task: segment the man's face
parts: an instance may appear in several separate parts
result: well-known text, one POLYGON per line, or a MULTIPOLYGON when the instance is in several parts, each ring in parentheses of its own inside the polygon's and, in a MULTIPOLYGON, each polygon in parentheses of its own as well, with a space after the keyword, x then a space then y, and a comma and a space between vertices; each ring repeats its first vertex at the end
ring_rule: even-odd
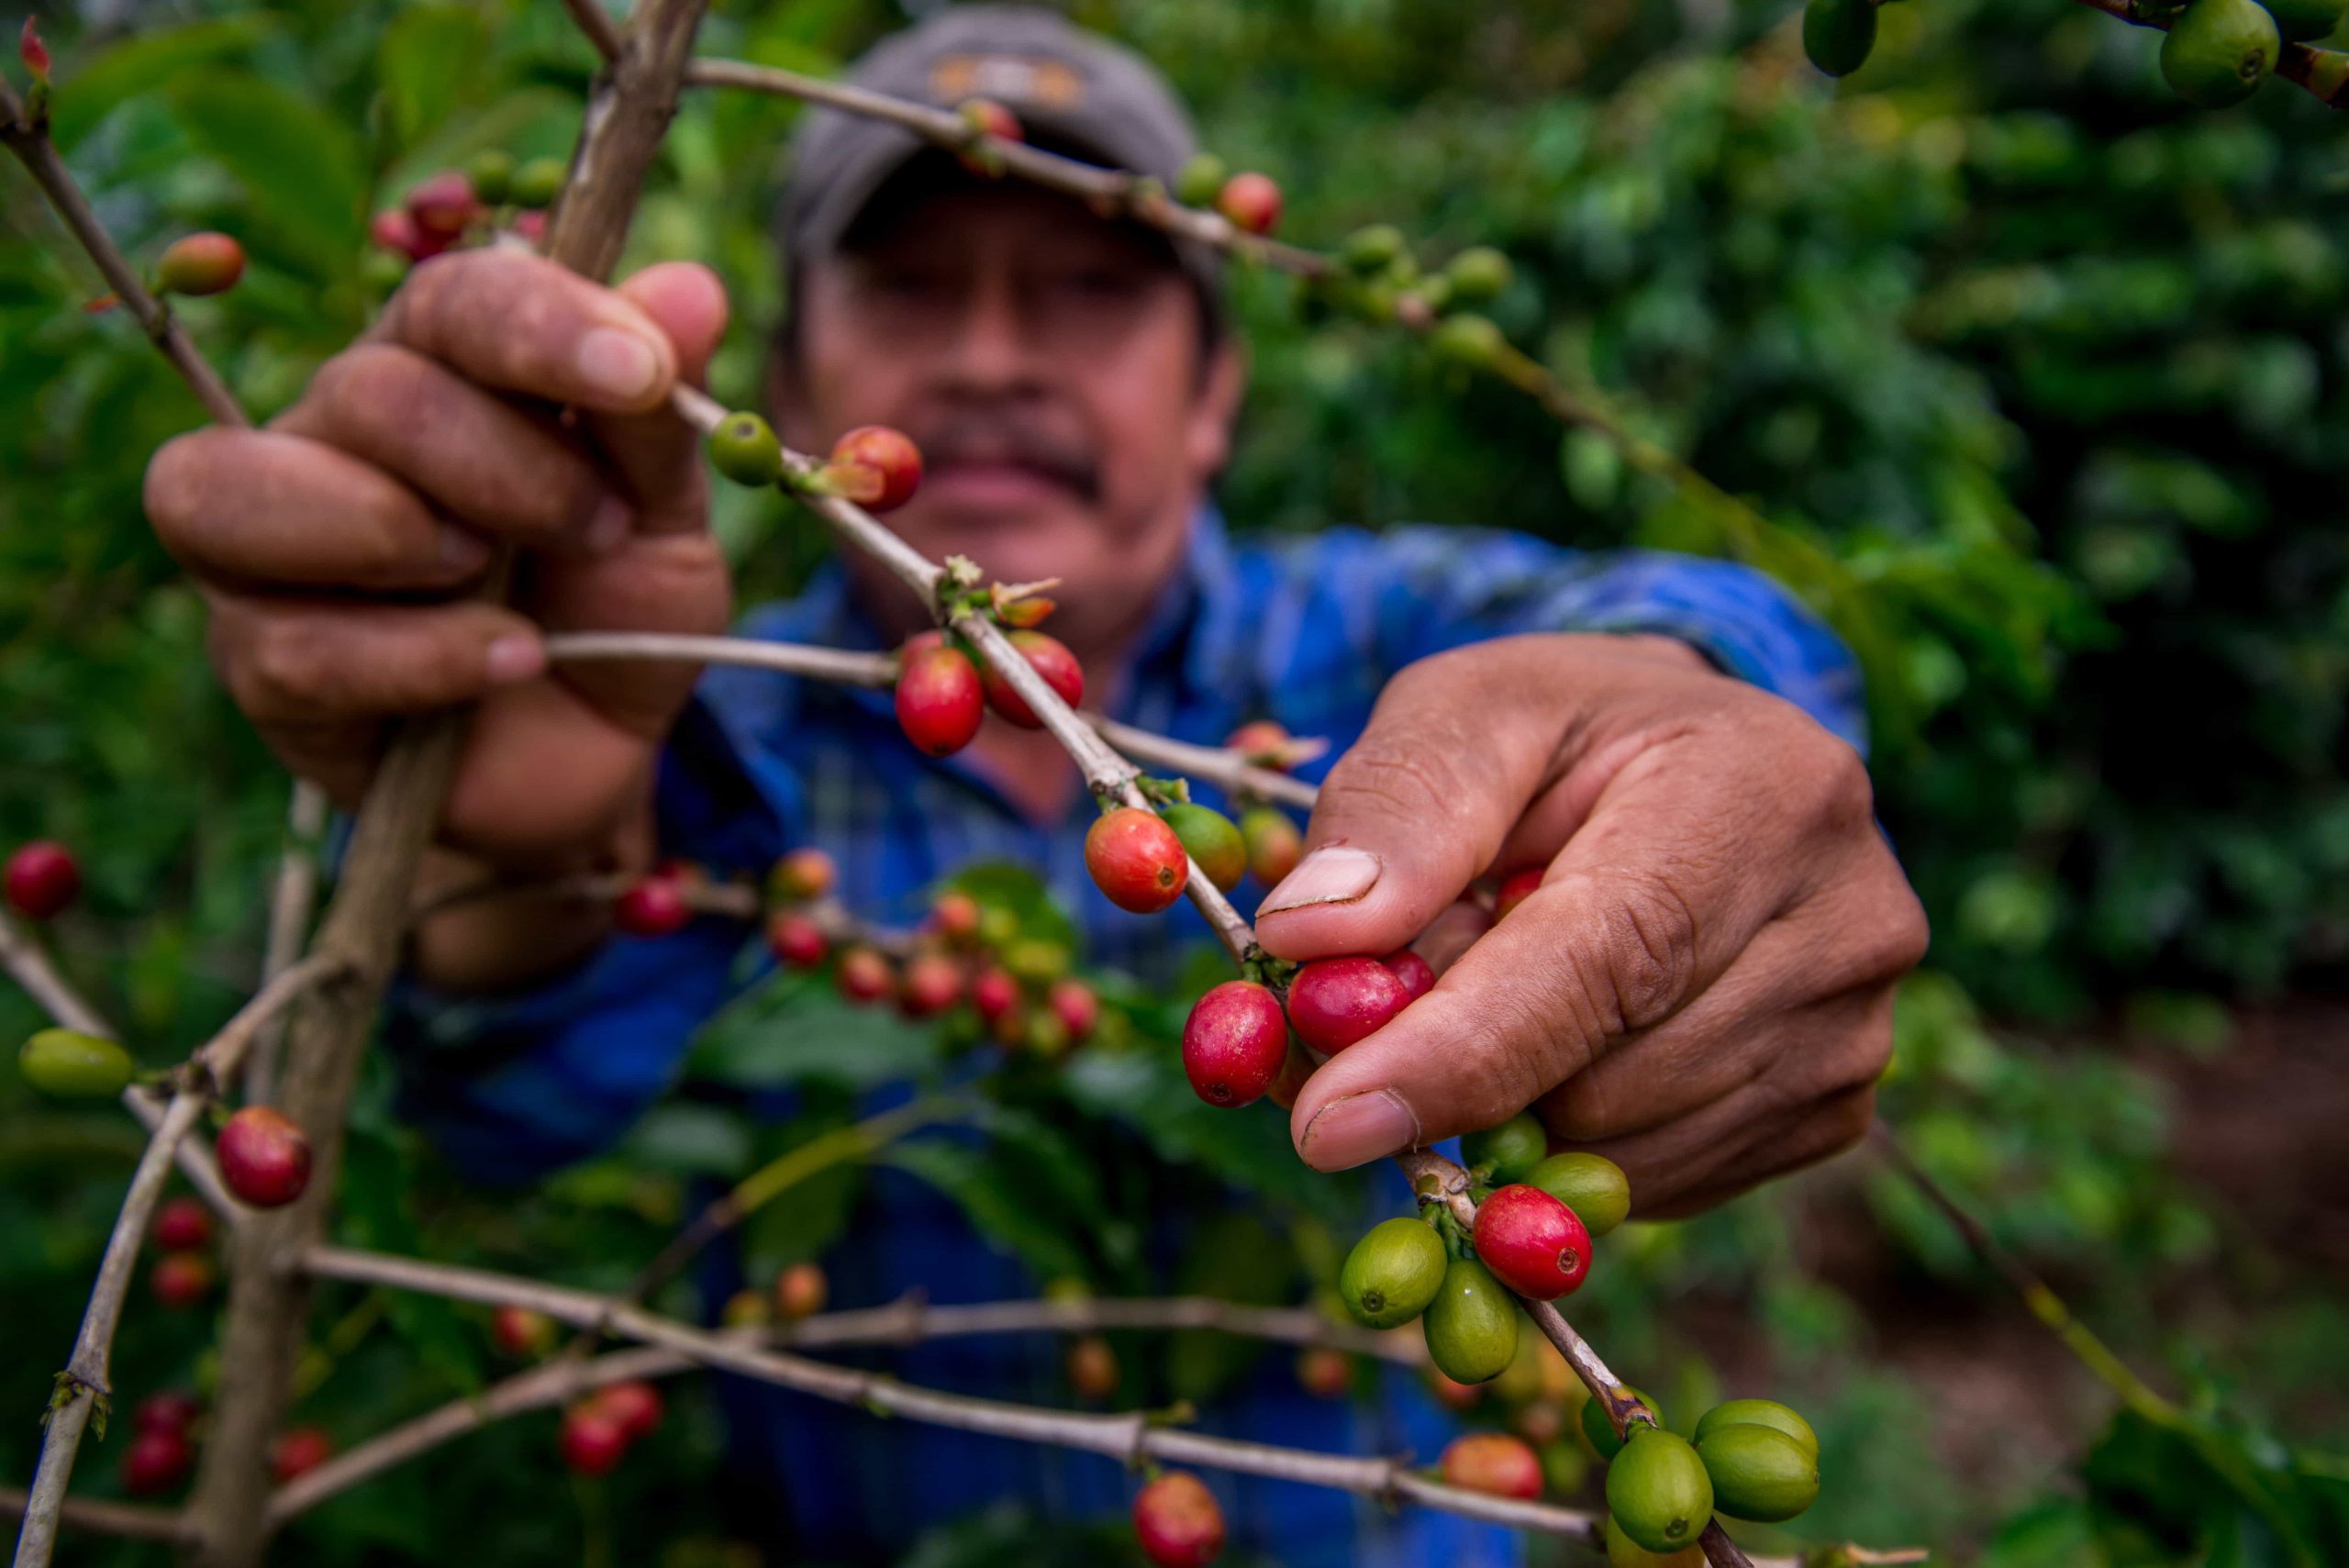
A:
MULTIPOLYGON (((964 553, 1000 582, 1063 578, 1053 630, 1073 641, 1101 647, 1132 628, 1181 559, 1192 512, 1225 456, 1240 379, 1235 353, 1221 346, 1202 361, 1197 296, 1163 251, 1061 196, 1019 186, 955 187, 916 203, 866 244, 808 268, 800 291, 798 379, 782 378, 777 401, 791 444, 821 453, 847 428, 874 423, 904 429, 923 451, 924 479, 915 498, 888 520, 933 558, 964 553)), ((914 610, 902 589, 875 589, 874 604, 914 610)))

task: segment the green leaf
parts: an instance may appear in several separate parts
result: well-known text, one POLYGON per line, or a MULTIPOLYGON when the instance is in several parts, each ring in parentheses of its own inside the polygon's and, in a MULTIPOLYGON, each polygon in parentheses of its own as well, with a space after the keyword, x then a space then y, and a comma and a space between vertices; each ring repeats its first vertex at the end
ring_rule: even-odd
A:
POLYGON ((440 125, 470 93, 487 58, 489 40, 487 26, 477 11, 449 6, 423 6, 402 10, 378 36, 376 50, 379 79, 393 137, 400 147, 411 146, 428 128, 440 125))
POLYGON ((200 69, 240 58, 277 28, 274 19, 260 14, 143 31, 103 52, 61 81, 52 100, 51 137, 60 148, 68 150, 119 104, 128 98, 157 93, 200 69))
MULTIPOLYGON (((409 1195, 416 1190, 416 1172, 397 1140, 376 1130, 368 1118, 355 1119, 348 1134, 340 1187, 341 1231, 351 1244, 408 1257, 426 1251, 409 1207, 409 1195)), ((423 1366, 436 1370, 453 1386, 471 1391, 483 1384, 482 1345, 451 1302, 442 1297, 392 1290, 384 1294, 385 1319, 423 1366)))
POLYGON ((910 1024, 886 1009, 851 1006, 819 977, 780 972, 723 1012, 702 1030, 687 1064, 690 1076, 750 1088, 772 1089, 824 1083, 858 1092, 918 1076, 937 1064, 941 1046, 934 1028, 910 1024))
POLYGON ((930 1184, 962 1207, 979 1233, 996 1248, 1019 1258, 1041 1279, 1091 1277, 1093 1268, 1075 1230, 1023 1192, 1006 1161, 963 1141, 947 1139, 924 1139, 895 1146, 885 1156, 886 1162, 930 1184))
POLYGON ((252 213, 281 246, 299 256, 321 281, 348 267, 362 239, 363 210, 368 183, 357 139, 343 121, 315 105, 254 75, 214 72, 183 82, 172 93, 173 113, 195 145, 223 166, 244 187, 252 213))

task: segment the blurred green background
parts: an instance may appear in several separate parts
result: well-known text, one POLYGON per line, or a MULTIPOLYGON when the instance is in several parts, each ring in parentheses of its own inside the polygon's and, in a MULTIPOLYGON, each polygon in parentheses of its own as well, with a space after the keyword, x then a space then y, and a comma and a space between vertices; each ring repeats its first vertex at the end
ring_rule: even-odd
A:
MULTIPOLYGON (((1390 331, 1301 325, 1286 279, 1236 280, 1255 381, 1224 504, 1244 530, 1419 519, 1504 524, 1594 548, 1631 541, 1753 557, 1832 616, 1867 661, 1882 813, 1935 922, 1931 969, 1907 987, 1887 1112, 2112 1340, 2208 1422, 2193 1443, 2108 1420, 2112 1405, 1910 1196, 1854 1158, 1692 1223, 1628 1232, 1578 1315, 1613 1359, 1686 1409, 1716 1386, 1797 1395, 1827 1436, 1830 1489, 1804 1535, 1939 1545, 1949 1562, 2266 1564, 2349 1562, 2349 1468, 2311 1451, 2349 1445, 2349 1188, 2340 984, 2349 947, 2349 791, 2343 783, 2349 539, 2338 478, 2349 424, 2349 122, 2284 83, 2221 115, 2188 110, 2161 85, 2154 35, 2060 0, 1920 0, 1886 6, 1876 57, 1840 85, 1803 63, 1790 9, 1715 0, 1455 5, 1438 0, 1126 0, 1074 9, 1156 59, 1194 103, 1209 146, 1284 183, 1289 237, 1323 245, 1374 219, 1401 224, 1432 261, 1475 241, 1505 249, 1519 278, 1492 313, 1514 339, 1770 520, 1751 536, 1390 331)), ((0 843, 53 835, 83 850, 91 892, 61 932, 72 970, 156 1065, 184 1053, 250 986, 284 780, 209 679, 199 603, 145 529, 138 493, 146 455, 199 412, 127 321, 78 308, 101 290, 11 161, 0 190, 0 843)), ((473 150, 567 151, 592 59, 553 4, 111 2, 39 13, 59 63, 58 141, 134 257, 197 225, 237 232, 254 256, 243 286, 183 313, 242 396, 266 415, 363 324, 375 299, 358 280, 367 213, 473 150)), ((681 1387, 679 1419, 607 1488, 572 1492, 545 1420, 514 1422, 349 1495, 299 1530, 306 1562, 395 1561, 458 1540, 508 1562, 729 1562, 714 1415, 681 1387)), ((351 1180, 353 1238, 608 1285, 657 1246, 696 1176, 737 1174, 781 1144, 691 1095, 613 1157, 495 1208, 443 1177, 389 1118, 372 1088, 351 1180)), ((1 1484, 29 1475, 39 1398, 66 1347, 137 1141, 120 1117, 41 1106, 0 1073, 0 1315, 17 1346, 0 1377, 1 1484)), ((740 313, 716 390, 748 402, 781 290, 763 229, 792 105, 703 93, 680 116, 634 234, 634 256, 703 258, 729 278, 740 313)), ((1174 1133, 1156 1124, 1164 1053, 1007 1092, 1028 1137, 1092 1118, 1151 1135, 1116 1156, 1255 1187, 1303 1262, 1273 1296, 1299 1298, 1329 1241, 1268 1118, 1174 1133)), ((347 1441, 494 1374, 475 1316, 355 1292, 324 1302, 306 1413, 347 1441)), ((705 49, 822 72, 903 18, 874 0, 718 4, 705 49)), ((777 506, 729 491, 718 517, 751 600, 788 589, 820 546, 777 506)), ((1022 1202, 1007 1244, 1052 1271, 1142 1286, 1070 1203, 1022 1202)), ((120 1349, 125 1395, 207 1375, 208 1314, 137 1313, 120 1349)), ((771 998, 718 1035, 700 1076, 846 1093, 839 1061, 735 1061, 771 998)), ((1052 1537, 986 1518, 922 1562, 1037 1561, 1052 1537)), ((805 1252, 838 1218, 806 1211, 766 1257, 805 1252)), ((982 1170, 955 1173, 983 1225, 1007 1213, 982 1170)), ((32 1027, 24 998, 4 991, 0 1039, 32 1027)), ((75 1544, 68 1561, 141 1561, 139 1550, 75 1544)), ((1070 1562, 1129 1549, 1076 1537, 1070 1562)), ((82 1481, 114 1487, 103 1450, 82 1481)))

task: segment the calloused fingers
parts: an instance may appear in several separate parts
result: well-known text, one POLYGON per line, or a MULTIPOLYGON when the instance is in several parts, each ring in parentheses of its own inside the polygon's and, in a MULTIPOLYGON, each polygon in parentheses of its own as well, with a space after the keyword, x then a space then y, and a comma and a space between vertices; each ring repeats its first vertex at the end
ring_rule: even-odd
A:
POLYGON ((1643 1202, 1634 1178, 1632 1216, 1644 1219, 1672 1219, 1701 1213, 1775 1178, 1833 1158, 1864 1140, 1874 1119, 1876 1098, 1875 1085, 1865 1085, 1818 1104, 1798 1117, 1757 1129, 1745 1146, 1721 1163, 1709 1182, 1681 1191, 1662 1190, 1653 1204, 1643 1202))

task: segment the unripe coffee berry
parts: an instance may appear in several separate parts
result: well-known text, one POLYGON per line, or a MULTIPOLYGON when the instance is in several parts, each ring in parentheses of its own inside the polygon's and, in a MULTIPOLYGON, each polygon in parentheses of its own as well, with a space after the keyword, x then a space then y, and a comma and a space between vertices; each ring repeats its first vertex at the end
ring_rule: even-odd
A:
POLYGON ((1069 1345, 1065 1360, 1067 1377, 1072 1390, 1082 1399, 1097 1402, 1108 1400, 1117 1393, 1120 1378, 1119 1362, 1113 1348, 1101 1336, 1090 1334, 1075 1338, 1069 1345))
POLYGON ((281 1485, 287 1484, 324 1463, 333 1455, 334 1448, 330 1437, 321 1429, 312 1426, 291 1429, 278 1437, 272 1450, 273 1469, 276 1481, 281 1485))
POLYGON ((720 1309, 720 1326, 729 1329, 745 1329, 763 1327, 771 1320, 767 1300, 759 1291, 745 1288, 733 1293, 720 1309))
POLYGON ((1711 1518, 1714 1501, 1710 1480, 1694 1448, 1675 1433, 1651 1427, 1634 1432, 1609 1465, 1605 1489, 1609 1510, 1626 1536, 1651 1551, 1669 1552, 1694 1543, 1711 1518))
POLYGON ((501 1353, 515 1359, 532 1359, 546 1353, 552 1346, 558 1328, 552 1319, 542 1314, 518 1306, 508 1305, 498 1307, 492 1317, 492 1340, 501 1353))
POLYGON ((1440 357, 1473 369, 1492 365, 1506 350, 1506 340, 1499 329, 1490 319, 1471 313, 1447 317, 1430 332, 1430 346, 1440 357))
POLYGON ((1165 807, 1162 817, 1174 830, 1190 859, 1216 887, 1229 893, 1247 873, 1247 849, 1239 828, 1221 813, 1197 803, 1182 802, 1165 807))
POLYGON ((507 195, 515 205, 527 208, 543 208, 551 205, 560 195, 568 172, 562 160, 549 155, 525 161, 515 172, 507 195))
POLYGON ((20 1050, 19 1069, 26 1082, 43 1094, 58 1097, 109 1097, 120 1094, 134 1075, 135 1062, 118 1041, 63 1028, 50 1028, 29 1036, 20 1050))
POLYGON ((804 846, 784 854, 771 870, 768 881, 769 895, 775 902, 801 902, 820 898, 831 891, 837 881, 837 866, 830 855, 819 849, 804 846))
POLYGON ((1084 849, 1089 874, 1107 897, 1120 908, 1136 913, 1153 913, 1171 906, 1182 894, 1188 875, 1188 862, 1181 840, 1164 820, 1151 811, 1122 806, 1102 815, 1088 830, 1084 849))
MULTIPOLYGON (((1022 629, 1008 632, 1007 639, 1063 701, 1073 707, 1082 703, 1085 676, 1075 658, 1064 645, 1041 631, 1022 629)), ((1042 720, 1003 674, 990 662, 981 671, 986 703, 1007 720, 1023 728, 1041 728, 1042 720)))
POLYGON ((1014 977, 1030 985, 1046 985, 1066 974, 1071 967, 1072 955, 1066 944, 1041 938, 1024 938, 1012 942, 1002 950, 1003 965, 1014 977))
POLYGON ((1415 1000, 1433 988, 1436 977, 1429 962, 1412 950, 1406 948, 1389 953, 1379 961, 1402 984, 1408 998, 1415 1000))
POLYGON ((212 1236, 212 1217, 202 1203, 193 1198, 178 1197, 165 1203, 157 1210, 152 1228, 152 1235, 156 1247, 166 1251, 200 1251, 209 1245, 212 1236))
POLYGON ((830 452, 829 468, 833 472, 840 493, 873 512, 885 512, 904 505, 917 492, 922 474, 921 456, 916 445, 899 430, 884 426, 866 426, 852 429, 840 438, 830 452))
POLYGON ((478 214, 479 205, 470 180, 462 172, 445 171, 424 180, 409 191, 406 203, 407 212, 420 230, 444 237, 459 236, 478 214))
POLYGON ((1186 1077, 1200 1099, 1224 1107, 1248 1105, 1263 1095, 1276 1078, 1287 1053, 1288 1025, 1276 996, 1266 987, 1252 981, 1236 980, 1220 984, 1204 994, 1189 1013, 1183 1033, 1182 1058, 1186 1077))
POLYGON ((941 642, 917 649, 909 644, 901 660, 901 671, 896 690, 896 711, 902 729, 918 749, 933 757, 943 757, 963 749, 976 735, 985 713, 981 678, 969 657, 956 647, 941 642))
POLYGON ((1583 1151, 1567 1151, 1545 1157, 1517 1178, 1551 1195, 1572 1209, 1594 1240, 1612 1230, 1627 1218, 1631 1200, 1628 1180, 1621 1169, 1601 1156, 1583 1151))
POLYGON ((192 1252, 173 1252, 158 1258, 150 1273, 150 1286, 156 1302, 168 1308, 178 1309, 195 1306, 210 1293, 215 1278, 215 1269, 206 1255, 192 1252))
POLYGON ((561 1429, 560 1450, 564 1464, 576 1474, 594 1478, 608 1474, 618 1465, 629 1443, 621 1426, 591 1402, 567 1411, 561 1429))
POLYGON ((1071 1033, 1058 1015, 1047 1009, 1028 1019, 1024 1034, 1019 1041, 1030 1053, 1048 1061, 1054 1060, 1065 1053, 1073 1043, 1071 1033))
POLYGON ((1351 1390, 1354 1372, 1351 1359, 1342 1352, 1328 1346, 1310 1346, 1300 1352, 1296 1364, 1297 1380, 1308 1393, 1317 1397, 1331 1399, 1343 1398, 1351 1390))
POLYGON ((1223 160, 1212 153, 1203 151, 1195 154, 1182 165, 1176 175, 1174 189, 1176 199, 1185 205, 1196 207, 1208 206, 1216 201, 1228 177, 1228 169, 1223 160))
POLYGON ((1136 1497, 1133 1512, 1135 1529, 1142 1551, 1157 1568, 1204 1568, 1220 1554, 1227 1531, 1219 1506, 1205 1485, 1189 1473, 1168 1472, 1145 1485, 1136 1497))
POLYGON ((1522 1112, 1498 1126, 1464 1134, 1461 1144, 1463 1163, 1494 1185, 1519 1182, 1548 1153, 1546 1130, 1537 1118, 1522 1112))
POLYGON ((1550 1300, 1573 1293, 1589 1278, 1591 1240, 1582 1222, 1566 1205, 1541 1189, 1520 1184, 1503 1186, 1480 1204, 1473 1235, 1478 1258, 1514 1292, 1532 1299, 1550 1300))
POLYGON ((1249 873, 1268 886, 1277 884, 1294 870, 1303 854, 1301 831, 1286 814, 1272 806, 1256 806, 1243 812, 1238 824, 1246 848, 1249 873))
POLYGON ((1288 1017, 1300 1040, 1309 1048, 1332 1055, 1375 1032, 1404 1009, 1410 999, 1401 981, 1377 960, 1364 956, 1317 960, 1302 966, 1289 984, 1288 1017))
POLYGON ((637 1378, 610 1384, 592 1396, 592 1402, 601 1414, 618 1425, 626 1440, 632 1441, 651 1434, 660 1424, 665 1405, 658 1390, 651 1384, 637 1378))
POLYGON ((991 1024, 1013 1012, 1019 1003, 1019 983, 1002 969, 991 967, 980 972, 971 982, 970 995, 974 1007, 983 1020, 991 1024))
POLYGON ((828 1278, 820 1266, 811 1262, 801 1262, 786 1266, 777 1275, 772 1291, 775 1315, 785 1322, 795 1322, 813 1316, 824 1309, 829 1295, 828 1278))
POLYGON ((81 889, 82 880, 77 860, 64 845, 53 840, 34 840, 19 846, 8 858, 4 876, 0 876, 7 904, 20 914, 30 919, 50 919, 72 904, 81 889))
POLYGON ((1092 988, 1080 980, 1065 978, 1052 983, 1047 995, 1047 1005, 1052 1014, 1064 1028, 1071 1042, 1080 1042, 1090 1037, 1098 1021, 1099 1002, 1092 988))
POLYGON ((1338 1292, 1349 1313, 1366 1328, 1393 1329, 1416 1318, 1432 1303, 1442 1285, 1451 1257, 1436 1229, 1417 1218, 1403 1217, 1383 1221, 1361 1237, 1342 1264, 1338 1292))
POLYGON ((1400 229, 1392 225, 1381 223, 1367 226, 1348 236, 1341 247, 1341 258, 1350 269, 1365 276, 1383 272, 1404 256, 1408 250, 1407 240, 1400 229))
POLYGON ((726 477, 747 487, 763 487, 777 484, 784 470, 782 445, 766 420, 755 412, 739 411, 730 414, 711 430, 705 444, 713 465, 726 477))
POLYGON ((467 164, 466 173, 475 195, 481 202, 494 206, 505 203, 511 190, 516 170, 516 161, 511 154, 501 149, 484 149, 473 156, 467 164))
POLYGON ((1520 1438, 1500 1432, 1483 1431, 1465 1434, 1453 1440, 1443 1451, 1439 1466, 1443 1481, 1452 1485, 1493 1496, 1531 1500, 1540 1497, 1543 1481, 1541 1462, 1533 1449, 1520 1438))
POLYGON ((779 962, 796 969, 808 969, 821 964, 829 946, 822 930, 813 919, 797 910, 777 910, 767 921, 767 937, 770 949, 779 962))
POLYGON ((247 1106, 231 1115, 217 1138, 215 1151, 224 1184, 240 1201, 261 1209, 284 1207, 300 1197, 308 1184, 312 1162, 311 1146, 299 1128, 284 1115, 267 1106, 247 1106))
POLYGON ((1698 1438, 1695 1447, 1712 1487, 1714 1507, 1730 1518, 1762 1523, 1784 1523, 1805 1512, 1816 1500, 1820 1487, 1816 1453, 1783 1430, 1756 1423, 1724 1424, 1698 1438))
POLYGON ((193 1463, 193 1448, 184 1432, 176 1430, 142 1430, 124 1451, 121 1470, 124 1491, 132 1496, 151 1496, 175 1488, 186 1476, 193 1463))
POLYGON ((637 880, 613 902, 613 923, 624 933, 638 937, 657 938, 673 934, 689 923, 693 914, 680 882, 672 876, 651 875, 637 880))
POLYGON ((836 984, 841 993, 852 1002, 865 1003, 880 1000, 894 989, 894 974, 888 959, 876 950, 867 947, 853 947, 841 953, 836 973, 836 984))
POLYGON ((1241 231, 1257 235, 1270 235, 1276 229, 1282 214, 1283 197, 1279 185, 1268 176, 1257 172, 1243 172, 1230 176, 1218 195, 1216 206, 1224 217, 1241 231))
POLYGON ((918 1019, 931 1018, 949 1009, 960 999, 963 988, 962 970, 952 960, 940 953, 919 953, 905 966, 896 995, 900 1012, 908 1018, 918 1019))
MULTIPOLYGON (((1586 1401, 1580 1412, 1579 1420, 1584 1435, 1600 1459, 1611 1461, 1620 1451, 1625 1440, 1617 1434, 1605 1402, 1597 1396, 1586 1401)), ((1628 1385, 1619 1385, 1619 1392, 1630 1397, 1644 1407, 1655 1424, 1661 1425, 1664 1418, 1660 1403, 1642 1391, 1628 1385)), ((1641 1429, 1635 1424, 1631 1429, 1634 1432, 1641 1429)))
POLYGON ((1448 286, 1449 297, 1453 303, 1466 305, 1486 304, 1505 293, 1513 278, 1513 268, 1507 256, 1494 248, 1479 246, 1461 250, 1446 266, 1442 275, 1448 286))
POLYGON ((1519 1311, 1516 1303, 1490 1272, 1475 1260, 1455 1259, 1449 1262, 1442 1285, 1423 1318, 1423 1332, 1429 1354, 1438 1369, 1460 1383, 1479 1384, 1497 1376, 1515 1357, 1519 1335, 1519 1311))
POLYGON ((133 1411, 133 1430, 139 1433, 161 1430, 184 1433, 203 1414, 203 1403, 192 1393, 182 1390, 167 1390, 151 1396, 139 1404, 133 1411))
POLYGON ((1709 1436, 1725 1427, 1735 1425, 1761 1425, 1779 1431, 1794 1440, 1816 1460, 1820 1444, 1815 1431, 1802 1415, 1784 1404, 1762 1398, 1744 1398, 1726 1402, 1709 1410, 1698 1423, 1691 1440, 1701 1445, 1709 1436))
POLYGON ((225 234, 208 231, 184 236, 166 249, 157 263, 156 283, 160 291, 190 295, 209 295, 226 291, 239 282, 246 263, 245 252, 238 240, 225 234))

